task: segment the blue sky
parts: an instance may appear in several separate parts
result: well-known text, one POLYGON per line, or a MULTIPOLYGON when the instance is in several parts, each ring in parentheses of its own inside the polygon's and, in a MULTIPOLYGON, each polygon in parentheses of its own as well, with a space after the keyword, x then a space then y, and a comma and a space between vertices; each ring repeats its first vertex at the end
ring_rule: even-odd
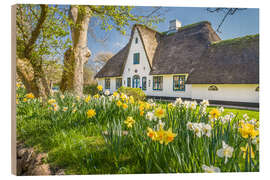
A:
MULTIPOLYGON (((183 26, 201 21, 207 21, 211 22, 213 29, 216 30, 224 15, 223 13, 211 13, 206 10, 206 8, 182 7, 164 7, 167 11, 164 15, 165 21, 161 23, 156 25, 158 31, 163 32, 168 30, 170 20, 177 19, 181 22, 183 26)), ((259 9, 251 8, 238 12, 232 16, 228 16, 221 28, 222 33, 218 33, 222 40, 239 37, 247 35, 259 33, 259 9)), ((101 30, 98 26, 93 29, 97 37, 102 38, 107 37, 106 43, 100 43, 95 40, 89 35, 88 42, 88 46, 92 53, 91 59, 99 52, 109 52, 116 53, 125 46, 129 39, 129 35, 122 35, 115 30, 108 31, 106 32, 101 30)), ((130 26, 126 34, 130 34, 131 28, 130 26)), ((147 9, 150 7, 143 7, 143 9, 147 9)), ((137 11, 135 7, 135 12, 137 11)))

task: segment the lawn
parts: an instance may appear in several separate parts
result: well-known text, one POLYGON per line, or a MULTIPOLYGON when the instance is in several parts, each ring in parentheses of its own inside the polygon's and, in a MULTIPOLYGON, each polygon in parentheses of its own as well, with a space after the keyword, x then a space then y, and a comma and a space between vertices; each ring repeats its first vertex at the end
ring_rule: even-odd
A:
POLYGON ((258 140, 259 134, 258 123, 252 124, 249 120, 253 118, 259 119, 259 112, 253 111, 230 109, 225 108, 224 112, 220 114, 219 110, 213 107, 208 107, 207 103, 203 104, 196 104, 192 102, 183 102, 179 100, 172 105, 161 103, 137 101, 131 96, 129 97, 123 94, 116 94, 107 96, 100 92, 94 96, 77 97, 70 94, 57 93, 48 99, 39 99, 30 94, 26 94, 25 89, 19 88, 17 92, 17 139, 30 147, 34 147, 36 151, 48 153, 47 161, 51 166, 64 169, 66 174, 113 174, 160 173, 220 172, 230 172, 259 171, 259 159, 258 140), (237 117, 224 118, 228 112, 233 112, 237 117), (243 120, 243 114, 247 114, 250 117, 243 120))

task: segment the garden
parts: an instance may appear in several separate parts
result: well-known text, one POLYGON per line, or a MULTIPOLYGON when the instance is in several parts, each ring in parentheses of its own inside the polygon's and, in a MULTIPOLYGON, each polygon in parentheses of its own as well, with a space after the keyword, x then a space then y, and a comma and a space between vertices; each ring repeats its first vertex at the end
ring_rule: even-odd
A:
POLYGON ((213 107, 209 107, 209 102, 205 100, 200 102, 192 101, 185 101, 179 98, 174 102, 162 104, 152 100, 144 100, 128 93, 118 92, 111 94, 107 91, 103 92, 103 86, 97 86, 96 95, 75 96, 69 93, 54 92, 49 98, 36 98, 33 93, 28 93, 22 84, 17 83, 16 105, 17 140, 23 142, 27 147, 32 147, 38 152, 44 152, 48 154, 45 161, 53 167, 58 167, 64 169, 66 174, 126 174, 149 173, 175 173, 228 172, 259 172, 259 112, 255 111, 235 110, 213 107))

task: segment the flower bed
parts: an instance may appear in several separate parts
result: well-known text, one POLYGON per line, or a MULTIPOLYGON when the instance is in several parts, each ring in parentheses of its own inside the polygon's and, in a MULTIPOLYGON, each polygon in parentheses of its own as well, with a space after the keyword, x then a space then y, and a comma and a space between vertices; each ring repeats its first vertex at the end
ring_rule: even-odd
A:
POLYGON ((65 94, 57 93, 48 99, 35 98, 32 94, 26 94, 24 87, 17 87, 17 135, 19 139, 43 152, 48 152, 48 163, 64 168, 68 174, 92 174, 115 173, 175 173, 198 172, 226 172, 259 171, 259 120, 251 119, 246 115, 239 117, 232 113, 222 114, 223 109, 213 109, 209 112, 207 108, 209 104, 206 100, 200 103, 180 100, 180 98, 166 106, 158 104, 153 101, 135 101, 133 97, 122 94, 104 95, 101 90, 94 96, 76 97, 71 94, 65 94))

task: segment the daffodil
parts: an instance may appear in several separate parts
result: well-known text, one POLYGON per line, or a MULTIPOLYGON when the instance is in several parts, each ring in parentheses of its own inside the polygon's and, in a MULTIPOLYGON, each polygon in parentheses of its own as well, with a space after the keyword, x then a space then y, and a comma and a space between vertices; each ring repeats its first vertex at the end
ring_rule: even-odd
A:
POLYGON ((147 119, 151 121, 156 119, 153 112, 147 112, 146 117, 147 119))
POLYGON ((202 168, 204 171, 204 172, 209 173, 216 173, 220 172, 220 169, 218 167, 210 166, 203 165, 202 168))
POLYGON ((97 99, 100 97, 99 94, 97 94, 93 96, 96 100, 97 99))
POLYGON ((132 128, 133 124, 135 124, 135 120, 130 116, 128 117, 127 118, 124 122, 127 126, 128 128, 132 128))
POLYGON ((210 113, 209 113, 211 117, 211 118, 216 119, 220 116, 220 111, 218 109, 214 108, 211 112, 210 110, 210 113))
POLYGON ((156 109, 155 112, 155 116, 159 118, 160 119, 164 117, 165 117, 165 110, 160 107, 156 109))
POLYGON ((169 142, 172 142, 177 135, 178 134, 172 133, 172 129, 170 128, 166 131, 165 135, 164 140, 166 146, 169 142))
POLYGON ((222 148, 217 151, 217 155, 222 158, 225 157, 225 165, 227 162, 228 158, 231 158, 234 150, 234 148, 228 145, 223 141, 222 142, 222 148))
POLYGON ((171 103, 169 103, 168 106, 169 109, 172 109, 173 108, 173 104, 171 103))
POLYGON ((29 93, 25 95, 26 97, 26 98, 30 99, 34 99, 35 97, 33 93, 29 93))
POLYGON ((103 89, 104 88, 100 85, 97 86, 98 91, 102 91, 103 89))
POLYGON ((119 99, 116 104, 118 107, 121 107, 122 103, 119 99))
POLYGON ((23 102, 27 102, 27 98, 25 98, 24 97, 23 102))
POLYGON ((91 100, 91 96, 89 94, 85 99, 86 104, 87 103, 91 100))
POLYGON ((62 95, 59 97, 63 100, 65 97, 66 96, 62 95))
POLYGON ((250 152, 251 154, 251 158, 253 159, 255 157, 255 153, 254 153, 251 145, 249 149, 248 145, 247 143, 245 147, 240 147, 240 148, 243 153, 243 159, 247 158, 246 157, 246 153, 248 153, 248 157, 250 152), (251 148, 251 152, 250 151, 251 148))
POLYGON ((54 99, 50 99, 49 98, 48 103, 52 105, 52 104, 56 103, 56 100, 54 99))
POLYGON ((140 116, 143 116, 144 115, 144 111, 140 111, 140 116))
POLYGON ((259 130, 256 130, 253 124, 247 123, 241 123, 241 128, 240 126, 239 131, 243 138, 247 138, 251 137, 253 139, 257 136, 259 135, 259 130))
POLYGON ((106 96, 110 95, 110 91, 108 90, 106 90, 105 93, 106 96))
POLYGON ((63 110, 64 112, 68 110, 68 107, 63 107, 63 110))
POLYGON ((158 136, 157 137, 157 132, 152 129, 148 127, 147 130, 148 130, 147 135, 149 137, 154 141, 156 141, 158 136))
POLYGON ((93 109, 89 109, 87 112, 87 117, 90 118, 94 117, 96 115, 96 111, 93 109))
POLYGON ((122 104, 123 109, 127 109, 128 107, 129 106, 125 103, 122 104))
POLYGON ((134 104, 134 100, 133 96, 130 96, 129 99, 129 103, 134 104))

